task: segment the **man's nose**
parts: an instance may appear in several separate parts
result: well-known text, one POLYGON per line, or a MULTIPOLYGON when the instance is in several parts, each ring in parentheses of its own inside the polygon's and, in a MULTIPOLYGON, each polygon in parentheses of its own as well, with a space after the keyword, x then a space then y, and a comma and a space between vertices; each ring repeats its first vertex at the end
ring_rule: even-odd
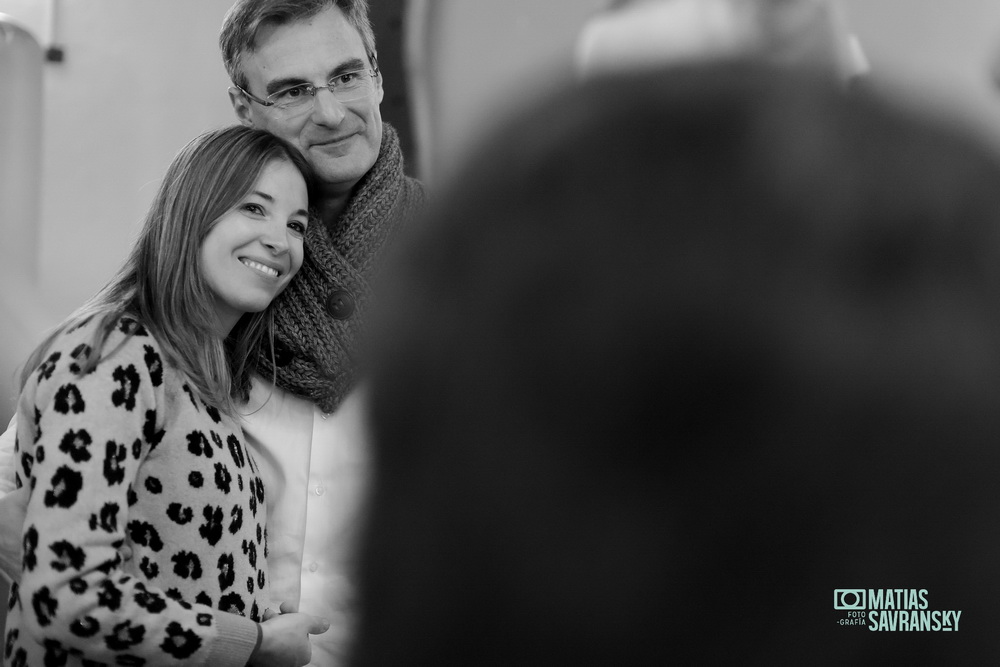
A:
POLYGON ((318 124, 322 124, 336 126, 343 120, 346 115, 346 108, 342 102, 338 101, 331 91, 327 88, 316 89, 314 96, 314 104, 312 116, 314 121, 318 124))

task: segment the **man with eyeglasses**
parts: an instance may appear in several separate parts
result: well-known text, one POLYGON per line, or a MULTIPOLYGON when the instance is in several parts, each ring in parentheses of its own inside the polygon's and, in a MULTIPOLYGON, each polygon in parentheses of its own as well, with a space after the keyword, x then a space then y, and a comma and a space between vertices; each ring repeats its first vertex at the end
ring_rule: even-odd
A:
MULTIPOLYGON (((403 159, 395 130, 381 121, 382 82, 366 0, 237 0, 225 17, 219 39, 223 60, 233 84, 229 94, 237 117, 243 124, 264 129, 295 144, 316 171, 318 199, 310 202, 321 224, 309 224, 304 262, 294 282, 273 305, 274 346, 261 351, 258 361, 260 379, 254 383, 243 426, 248 443, 255 448, 268 503, 268 561, 272 598, 281 610, 267 610, 264 616, 296 609, 330 620, 331 629, 312 638, 314 667, 330 667, 341 663, 352 620, 352 556, 359 508, 366 481, 365 440, 353 363, 372 275, 391 236, 423 202, 422 186, 403 172, 403 159)), ((20 571, 19 531, 4 530, 0 532, 0 569, 12 575, 20 571)), ((0 439, 0 492, 13 489, 13 428, 0 439)), ((3 503, 4 526, 15 524, 17 501, 3 503)))
POLYGON ((368 282, 388 239, 424 199, 420 183, 405 176, 397 134, 381 120, 379 106, 384 94, 366 0, 238 0, 226 15, 219 39, 223 59, 233 85, 229 92, 236 115, 243 124, 268 130, 296 145, 317 173, 319 199, 310 203, 322 223, 309 226, 305 260, 298 276, 275 304, 275 351, 263 350, 259 362, 261 381, 255 383, 244 424, 247 441, 257 449, 269 499, 268 560, 274 601, 330 620, 331 630, 313 638, 313 665, 339 665, 350 629, 352 596, 351 566, 359 506, 365 487, 366 456, 360 396, 354 389, 353 357, 359 337, 362 313, 369 296, 368 282))

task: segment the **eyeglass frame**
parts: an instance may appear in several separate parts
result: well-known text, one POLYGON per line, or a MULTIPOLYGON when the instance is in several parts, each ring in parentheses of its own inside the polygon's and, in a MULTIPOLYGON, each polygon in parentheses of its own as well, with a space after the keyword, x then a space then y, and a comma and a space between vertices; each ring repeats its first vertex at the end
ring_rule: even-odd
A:
MULTIPOLYGON (((379 68, 377 59, 373 52, 368 54, 371 65, 371 68, 361 68, 356 70, 352 70, 335 75, 328 80, 326 86, 314 86, 311 84, 304 84, 313 90, 310 96, 315 104, 316 94, 323 89, 329 90, 333 95, 330 82, 338 76, 351 73, 367 71, 371 73, 374 79, 378 77, 381 73, 379 68)), ((264 99, 259 98, 238 85, 232 86, 238 90, 249 99, 265 107, 275 107, 280 110, 284 111, 293 107, 277 107, 277 102, 270 102, 264 99)), ((361 97, 343 101, 353 101, 364 98, 361 97)), ((271 94, 277 94, 288 89, 284 89, 271 94)))

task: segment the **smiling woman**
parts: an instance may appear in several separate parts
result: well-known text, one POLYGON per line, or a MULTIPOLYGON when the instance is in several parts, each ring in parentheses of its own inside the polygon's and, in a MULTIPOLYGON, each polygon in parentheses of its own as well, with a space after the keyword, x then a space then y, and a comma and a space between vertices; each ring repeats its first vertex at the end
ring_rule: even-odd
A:
POLYGON ((244 445, 235 405, 247 397, 256 349, 270 338, 266 309, 301 267, 312 172, 299 153, 286 142, 263 131, 238 126, 206 133, 188 144, 174 159, 155 197, 135 246, 113 279, 37 348, 26 364, 17 416, 17 486, 31 489, 22 533, 24 549, 19 585, 14 587, 5 647, 12 665, 114 663, 160 664, 164 660, 230 666, 274 664, 277 655, 298 665, 309 661, 308 634, 324 631, 328 624, 305 614, 286 614, 264 621, 264 608, 269 602, 264 488, 253 453, 244 445))
POLYGON ((301 266, 303 255, 303 236, 308 223, 308 201, 305 183, 301 174, 290 161, 274 160, 265 167, 253 189, 242 203, 222 216, 204 238, 200 252, 201 263, 207 284, 214 294, 220 334, 225 336, 245 313, 263 311, 275 296, 282 291, 301 266))

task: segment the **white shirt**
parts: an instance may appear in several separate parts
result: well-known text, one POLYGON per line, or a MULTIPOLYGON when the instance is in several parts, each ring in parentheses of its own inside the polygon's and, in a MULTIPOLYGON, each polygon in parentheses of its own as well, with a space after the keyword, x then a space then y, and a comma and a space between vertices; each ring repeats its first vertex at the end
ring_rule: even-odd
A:
POLYGON ((260 465, 268 511, 268 565, 275 608, 283 600, 297 604, 299 611, 328 619, 332 626, 326 633, 313 637, 312 667, 335 667, 343 662, 347 639, 352 629, 354 590, 352 578, 361 507, 368 484, 368 452, 363 416, 363 396, 359 390, 347 396, 335 413, 325 414, 310 402, 261 381, 255 381, 243 425, 246 439, 260 465))
POLYGON ((16 432, 16 411, 5 432, 0 437, 0 499, 15 489, 15 479, 16 467, 15 454, 16 432))

